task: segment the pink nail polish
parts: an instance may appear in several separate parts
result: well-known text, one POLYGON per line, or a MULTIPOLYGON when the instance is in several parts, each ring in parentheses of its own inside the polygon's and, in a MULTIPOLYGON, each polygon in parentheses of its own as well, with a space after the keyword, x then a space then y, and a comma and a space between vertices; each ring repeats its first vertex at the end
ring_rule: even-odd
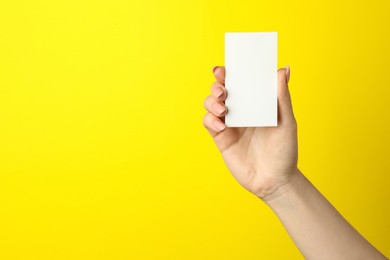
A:
POLYGON ((213 74, 215 71, 219 66, 214 66, 212 70, 213 74))
POLYGON ((225 112, 226 110, 225 106, 224 106, 219 103, 214 103, 212 106, 215 112, 218 112, 216 113, 221 114, 225 112))
POLYGON ((218 88, 215 89, 214 92, 215 97, 219 98, 223 93, 223 90, 222 89, 218 87, 218 88))
POLYGON ((221 131, 225 129, 226 127, 227 126, 223 123, 219 121, 213 121, 213 125, 215 126, 218 131, 221 131))

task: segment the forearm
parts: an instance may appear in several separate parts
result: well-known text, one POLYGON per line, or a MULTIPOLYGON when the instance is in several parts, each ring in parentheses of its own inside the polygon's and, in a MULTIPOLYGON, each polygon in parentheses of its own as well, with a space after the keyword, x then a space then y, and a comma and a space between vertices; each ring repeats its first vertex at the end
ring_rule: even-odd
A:
POLYGON ((282 222, 294 242, 306 259, 387 259, 377 250, 354 229, 310 182, 297 168, 291 181, 287 184, 281 187, 271 196, 264 199, 268 206, 272 209, 282 222))

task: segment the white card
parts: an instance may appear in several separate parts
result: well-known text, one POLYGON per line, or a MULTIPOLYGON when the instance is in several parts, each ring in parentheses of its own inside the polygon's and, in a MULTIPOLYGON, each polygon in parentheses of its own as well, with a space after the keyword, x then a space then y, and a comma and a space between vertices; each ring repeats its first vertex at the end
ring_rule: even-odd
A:
POLYGON ((227 127, 247 127, 270 126, 277 126, 277 32, 248 32, 236 33, 230 32, 225 34, 225 66, 226 70, 225 81, 225 85, 227 92, 227 97, 225 103, 228 111, 225 117, 225 123, 227 127))

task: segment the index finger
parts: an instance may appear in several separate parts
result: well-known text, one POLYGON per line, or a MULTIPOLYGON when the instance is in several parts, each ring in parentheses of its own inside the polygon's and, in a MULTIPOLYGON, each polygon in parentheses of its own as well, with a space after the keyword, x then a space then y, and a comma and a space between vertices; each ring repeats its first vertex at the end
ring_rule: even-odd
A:
POLYGON ((213 72, 214 76, 219 83, 224 84, 225 84, 225 67, 223 66, 216 66, 213 68, 213 72))

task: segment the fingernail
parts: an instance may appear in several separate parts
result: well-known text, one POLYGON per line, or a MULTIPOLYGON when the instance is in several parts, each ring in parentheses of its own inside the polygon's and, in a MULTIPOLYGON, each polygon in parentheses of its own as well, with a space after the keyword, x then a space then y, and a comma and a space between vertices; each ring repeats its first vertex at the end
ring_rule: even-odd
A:
POLYGON ((214 103, 212 107, 213 107, 213 108, 217 113, 222 114, 224 112, 225 112, 226 109, 225 106, 224 106, 219 103, 214 103))
POLYGON ((223 93, 223 91, 220 87, 216 87, 218 88, 215 88, 214 93, 215 97, 219 98, 223 93))
POLYGON ((221 131, 225 129, 226 127, 227 126, 223 123, 219 121, 213 121, 213 124, 215 128, 219 131, 221 131))
POLYGON ((214 66, 212 70, 213 74, 215 71, 219 66, 214 66))
POLYGON ((287 84, 289 82, 290 74, 290 66, 288 65, 285 66, 286 72, 287 84))

